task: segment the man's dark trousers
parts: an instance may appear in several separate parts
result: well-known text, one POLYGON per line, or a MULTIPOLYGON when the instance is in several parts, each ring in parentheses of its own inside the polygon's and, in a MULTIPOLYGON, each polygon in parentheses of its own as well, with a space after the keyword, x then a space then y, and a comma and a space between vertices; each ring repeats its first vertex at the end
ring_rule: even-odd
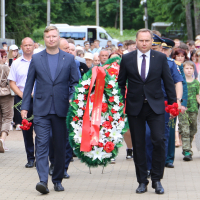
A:
MULTIPOLYGON (((22 130, 24 140, 25 148, 27 156, 28 163, 30 161, 34 162, 35 160, 34 152, 34 148, 33 131, 33 125, 32 125, 29 130, 22 130)), ((27 118, 30 118, 32 116, 33 112, 33 99, 31 99, 31 101, 27 116, 27 118)), ((15 98, 17 102, 19 102, 23 99, 17 95, 16 94, 15 98)), ((22 120, 21 115, 19 115, 18 118, 19 122, 15 122, 18 124, 21 124, 22 120)), ((18 108, 20 111, 20 106, 18 108)), ((31 120, 30 122, 32 122, 31 120)))
POLYGON ((52 176, 52 181, 54 184, 57 183, 61 183, 63 178, 63 175, 65 167, 65 160, 66 138, 66 122, 65 124, 66 118, 64 117, 59 117, 55 114, 48 114, 48 115, 41 117, 43 116, 34 116, 34 128, 37 133, 37 137, 36 138, 37 142, 36 157, 37 164, 36 165, 40 180, 41 181, 47 183, 48 179, 49 165, 48 159, 49 151, 49 147, 50 131, 52 127, 52 132, 54 151, 54 162, 55 162, 53 175, 52 176))
POLYGON ((161 178, 162 180, 164 170, 165 160, 165 147, 164 140, 165 126, 165 122, 164 113, 162 114, 156 114, 151 108, 148 103, 143 103, 142 109, 141 109, 140 113, 136 116, 134 116, 128 115, 128 118, 131 135, 133 147, 134 160, 136 169, 137 180, 139 183, 143 183, 148 184, 147 175, 147 167, 145 137, 146 128, 145 124, 147 120, 147 122, 150 128, 153 147, 152 162, 152 173, 151 177, 152 181, 160 181, 161 178))
MULTIPOLYGON (((146 129, 146 146, 147 162, 147 166, 148 170, 151 170, 152 166, 152 158, 153 146, 151 140, 151 132, 149 127, 147 124, 146 129)), ((170 137, 169 134, 169 117, 170 117, 169 113, 165 112, 165 158, 167 159, 168 150, 169 138, 170 137)))
MULTIPOLYGON (((66 151, 65 166, 65 171, 67 171, 73 155, 73 151, 70 145, 69 140, 69 134, 67 129, 66 140, 66 151)), ((52 132, 50 136, 49 151, 49 159, 51 164, 54 165, 54 154, 53 141, 52 132)))

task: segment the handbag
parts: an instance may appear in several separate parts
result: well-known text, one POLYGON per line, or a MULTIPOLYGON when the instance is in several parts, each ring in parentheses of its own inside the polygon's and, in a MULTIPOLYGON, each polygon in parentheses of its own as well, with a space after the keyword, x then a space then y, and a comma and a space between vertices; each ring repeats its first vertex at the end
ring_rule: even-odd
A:
POLYGON ((3 69, 4 69, 4 67, 0 68, 2 69, 1 72, 0 87, 0 96, 5 96, 11 94, 10 89, 9 83, 8 82, 7 77, 3 69))

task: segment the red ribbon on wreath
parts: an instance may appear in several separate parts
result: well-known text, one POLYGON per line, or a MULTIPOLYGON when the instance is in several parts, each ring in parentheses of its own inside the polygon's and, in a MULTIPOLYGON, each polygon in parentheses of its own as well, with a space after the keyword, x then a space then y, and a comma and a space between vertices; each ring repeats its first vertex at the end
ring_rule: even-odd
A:
POLYGON ((87 99, 87 102, 85 112, 83 117, 82 136, 80 150, 83 151, 87 152, 91 151, 93 145, 98 145, 99 137, 99 132, 101 120, 102 102, 103 95, 105 83, 105 78, 106 74, 104 69, 101 67, 96 66, 92 68, 92 75, 91 82, 87 99), (92 114, 92 121, 90 122, 89 108, 89 104, 90 96, 95 81, 96 79, 96 84, 95 88, 94 99, 92 114))

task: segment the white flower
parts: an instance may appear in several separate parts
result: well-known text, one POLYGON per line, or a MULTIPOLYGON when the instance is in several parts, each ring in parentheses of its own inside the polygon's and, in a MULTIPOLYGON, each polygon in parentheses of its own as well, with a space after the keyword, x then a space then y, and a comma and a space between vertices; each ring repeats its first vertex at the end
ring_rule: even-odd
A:
POLYGON ((71 124, 73 128, 75 128, 75 124, 76 125, 74 121, 73 121, 69 124, 71 124))
POLYGON ((85 88, 83 87, 79 88, 78 87, 79 92, 84 93, 85 92, 85 88))
POLYGON ((83 101, 84 99, 84 95, 82 94, 78 94, 78 96, 77 96, 79 101, 83 101))
POLYGON ((90 85, 91 83, 91 79, 90 78, 85 81, 86 85, 90 85))
POLYGON ((84 152, 84 155, 90 158, 93 158, 93 154, 90 150, 90 152, 84 152))
POLYGON ((87 85, 86 79, 85 81, 83 81, 80 83, 84 86, 87 85))
POLYGON ((112 155, 112 153, 107 153, 102 156, 103 160, 105 158, 110 158, 112 155))
POLYGON ((94 150, 91 151, 91 152, 93 155, 93 160, 98 159, 101 161, 102 161, 103 154, 104 155, 107 153, 103 152, 103 147, 98 148, 97 146, 94 146, 94 150))
POLYGON ((113 88, 112 94, 115 95, 118 93, 118 90, 114 89, 113 88))
POLYGON ((106 120, 102 115, 101 118, 101 126, 106 120))
POLYGON ((119 98, 119 96, 114 96, 114 100, 118 105, 120 103, 119 98))
POLYGON ((105 134, 107 131, 108 130, 104 127, 102 127, 100 131, 101 134, 105 134))
POLYGON ((113 139, 115 144, 118 142, 119 142, 120 139, 124 137, 120 134, 120 131, 115 128, 113 128, 109 136, 113 139))
POLYGON ((125 122, 124 121, 120 121, 117 127, 117 129, 122 130, 124 128, 125 124, 125 122))
POLYGON ((78 109, 77 112, 78 117, 82 117, 83 115, 83 110, 82 109, 78 109))
POLYGON ((78 108, 83 108, 84 106, 84 102, 83 101, 79 101, 78 106, 80 107, 78 108))
POLYGON ((111 124, 113 128, 114 127, 118 126, 118 122, 117 121, 113 121, 111 124))
POLYGON ((75 132, 74 141, 77 143, 81 143, 82 133, 82 128, 78 128, 80 129, 73 131, 75 132))
POLYGON ((116 120, 120 119, 120 115, 118 111, 117 113, 113 114, 113 119, 116 120))
POLYGON ((119 111, 120 107, 118 105, 114 105, 113 108, 115 111, 119 111))
POLYGON ((79 126, 82 126, 83 122, 83 120, 79 120, 78 123, 79 126))
POLYGON ((106 138, 105 137, 103 141, 102 142, 104 146, 109 140, 106 138))
POLYGON ((115 81, 111 80, 108 82, 108 84, 113 86, 114 88, 115 86, 115 81))
POLYGON ((100 133, 99 136, 99 142, 102 142, 103 143, 105 137, 106 137, 102 132, 98 132, 100 133))

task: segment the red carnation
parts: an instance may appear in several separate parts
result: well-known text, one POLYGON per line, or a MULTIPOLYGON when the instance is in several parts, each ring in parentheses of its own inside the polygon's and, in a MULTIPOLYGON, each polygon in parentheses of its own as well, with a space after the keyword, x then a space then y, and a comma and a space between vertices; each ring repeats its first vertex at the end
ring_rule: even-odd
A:
POLYGON ((168 102, 167 101, 163 102, 165 103, 165 107, 168 106, 168 102))
POLYGON ((79 102, 79 100, 74 100, 74 101, 77 105, 79 102))
POLYGON ((84 85, 84 88, 87 89, 90 87, 88 85, 84 85))
POLYGON ((115 113, 117 113, 117 111, 116 111, 112 108, 111 112, 114 114, 115 113))
POLYGON ((88 95, 84 94, 84 100, 87 100, 87 96, 88 95))
POLYGON ((110 89, 114 87, 113 86, 109 84, 108 85, 106 88, 110 89))
POLYGON ((114 102, 114 96, 110 97, 109 98, 108 100, 111 102, 114 102))
POLYGON ((108 129, 111 129, 112 127, 111 123, 109 121, 105 121, 102 125, 104 127, 108 129))
POLYGON ((102 103, 102 111, 103 113, 107 112, 108 107, 107 103, 102 103))
POLYGON ((28 125, 28 123, 29 123, 27 119, 23 119, 22 122, 23 125, 28 125))
POLYGON ((118 70, 114 69, 115 68, 111 68, 107 70, 108 72, 111 76, 114 75, 118 75, 118 70))
POLYGON ((114 143, 113 143, 109 141, 109 142, 106 143, 104 147, 104 150, 108 153, 112 152, 114 149, 114 143))
POLYGON ((98 141, 98 146, 101 147, 103 147, 103 143, 99 142, 98 141))
POLYGON ((84 107, 81 109, 85 111, 86 109, 86 107, 84 107))
POLYGON ((108 120, 112 122, 113 120, 112 116, 107 117, 110 119, 108 120))
POLYGON ((106 132, 105 135, 107 137, 109 137, 110 133, 111 132, 106 132))
POLYGON ((178 108, 178 104, 176 103, 174 103, 172 104, 174 108, 178 108))
POLYGON ((120 107, 124 105, 124 104, 120 102, 119 105, 120 107))
POLYGON ((73 121, 78 121, 79 119, 78 115, 77 117, 76 115, 74 118, 73 116, 73 121))

